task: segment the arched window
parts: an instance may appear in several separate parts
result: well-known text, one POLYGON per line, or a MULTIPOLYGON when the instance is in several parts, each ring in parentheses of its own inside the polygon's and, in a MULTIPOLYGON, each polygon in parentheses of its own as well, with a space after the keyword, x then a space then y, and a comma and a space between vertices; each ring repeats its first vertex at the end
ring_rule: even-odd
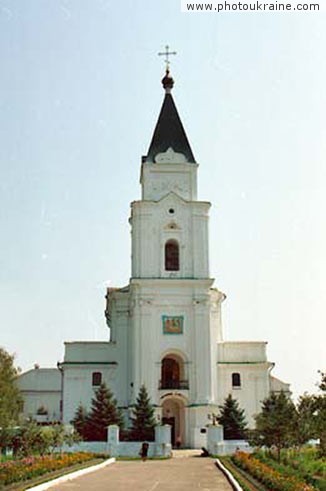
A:
POLYGON ((241 380, 240 373, 232 373, 232 387, 241 387, 241 380))
POLYGON ((168 271, 178 271, 179 269, 179 246, 177 241, 173 240, 170 240, 166 242, 165 247, 165 270, 168 271))
POLYGON ((175 359, 167 357, 163 359, 162 364, 161 374, 162 378, 162 388, 179 388, 180 382, 180 368, 179 364, 175 359))
POLYGON ((92 386, 100 386, 102 382, 102 373, 100 372, 93 372, 92 375, 92 386))
POLYGON ((159 387, 161 389, 172 389, 189 390, 189 382, 187 378, 185 362, 179 355, 171 353, 162 359, 161 370, 161 379, 159 387))

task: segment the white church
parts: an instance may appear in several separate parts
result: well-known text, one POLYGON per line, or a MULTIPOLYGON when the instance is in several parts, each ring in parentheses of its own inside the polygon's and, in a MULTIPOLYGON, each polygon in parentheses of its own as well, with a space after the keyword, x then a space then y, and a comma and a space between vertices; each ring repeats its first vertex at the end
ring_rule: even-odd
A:
POLYGON ((132 270, 129 284, 122 288, 108 288, 105 314, 110 334, 108 341, 94 342, 86 341, 66 342, 64 359, 56 369, 35 368, 21 375, 18 382, 25 400, 24 411, 26 415, 51 421, 58 420, 68 423, 73 419, 77 407, 81 402, 87 409, 97 387, 104 382, 112 389, 127 418, 131 412, 141 385, 145 384, 155 408, 158 422, 172 424, 172 443, 180 436, 183 446, 196 448, 203 445, 203 429, 219 411, 218 407, 230 393, 245 411, 249 426, 254 426, 254 417, 260 410, 262 400, 275 390, 289 392, 289 386, 271 375, 274 364, 266 359, 266 341, 224 341, 221 320, 221 309, 225 296, 214 284, 209 272, 208 234, 210 202, 197 200, 197 174, 199 166, 196 161, 172 97, 173 80, 168 69, 163 79, 164 99, 147 155, 142 157, 140 173, 141 200, 132 202, 130 219, 132 248, 131 255, 132 270))

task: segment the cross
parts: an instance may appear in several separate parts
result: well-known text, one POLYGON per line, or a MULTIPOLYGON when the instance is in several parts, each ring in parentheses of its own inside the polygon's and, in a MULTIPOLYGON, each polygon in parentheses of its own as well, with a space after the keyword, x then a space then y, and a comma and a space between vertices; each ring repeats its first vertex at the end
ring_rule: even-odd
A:
POLYGON ((169 69, 169 65, 170 63, 169 59, 169 55, 174 55, 178 54, 174 51, 172 52, 169 51, 169 47, 167 44, 165 47, 165 52, 159 52, 158 55, 161 56, 165 55, 166 70, 168 71, 169 69))

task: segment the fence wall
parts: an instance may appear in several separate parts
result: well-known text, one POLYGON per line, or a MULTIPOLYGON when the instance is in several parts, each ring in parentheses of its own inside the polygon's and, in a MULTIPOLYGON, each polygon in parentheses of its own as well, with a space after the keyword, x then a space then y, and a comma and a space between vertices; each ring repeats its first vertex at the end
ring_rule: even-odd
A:
MULTIPOLYGON (((143 442, 133 442, 119 441, 119 426, 113 425, 108 427, 108 438, 106 442, 79 442, 70 447, 65 444, 60 451, 69 452, 86 452, 101 453, 116 457, 139 457, 140 450, 143 442)), ((170 457, 172 453, 171 440, 171 429, 170 425, 163 425, 155 428, 155 442, 149 442, 148 457, 170 457)))

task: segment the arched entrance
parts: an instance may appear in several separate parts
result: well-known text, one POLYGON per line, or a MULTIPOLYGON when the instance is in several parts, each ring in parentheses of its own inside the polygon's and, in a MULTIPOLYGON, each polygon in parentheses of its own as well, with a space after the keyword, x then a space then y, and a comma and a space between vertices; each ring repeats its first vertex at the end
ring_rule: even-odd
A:
POLYGON ((172 396, 164 399, 162 405, 162 423, 171 425, 171 442, 173 447, 175 447, 178 440, 183 447, 185 443, 185 405, 183 400, 179 397, 172 396))

